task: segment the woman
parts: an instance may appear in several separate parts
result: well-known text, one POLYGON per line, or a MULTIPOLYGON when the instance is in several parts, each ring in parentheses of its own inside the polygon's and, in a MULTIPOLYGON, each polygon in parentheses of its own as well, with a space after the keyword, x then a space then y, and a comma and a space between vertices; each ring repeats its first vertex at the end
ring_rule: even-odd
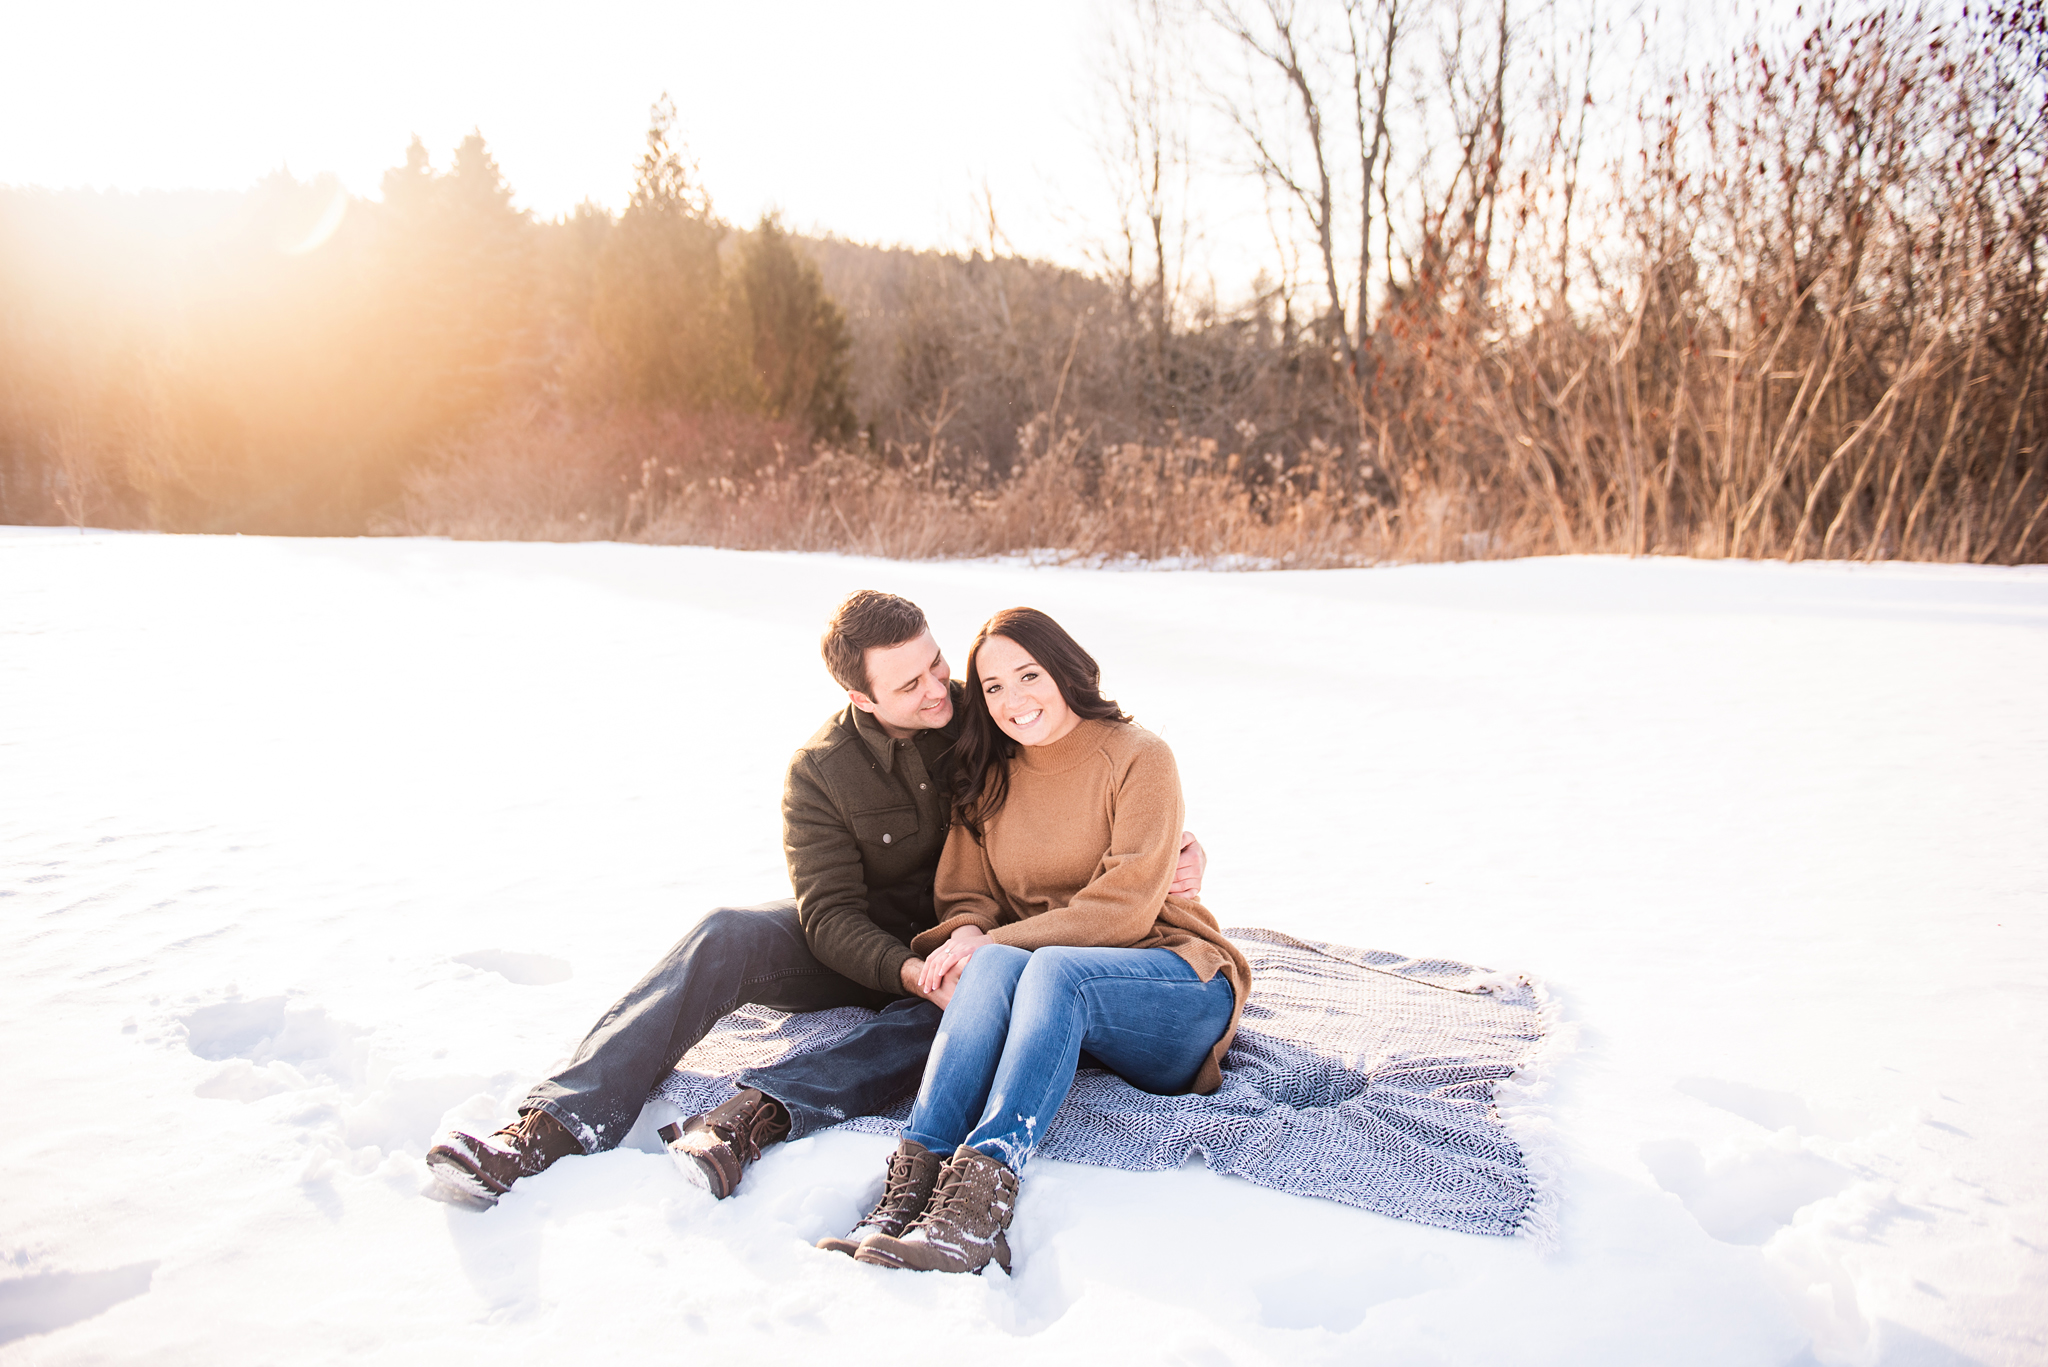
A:
POLYGON ((847 1238, 819 1242, 872 1265, 979 1273, 991 1258, 1008 1270, 1007 1231, 1020 1173, 1071 1087, 1081 1050, 1143 1090, 1160 1094, 1213 1091, 1249 985, 1249 964, 1199 903, 1170 895, 1184 808, 1172 752, 1100 693, 1098 665, 1054 620, 1033 608, 998 612, 980 631, 966 659, 967 713, 956 764, 954 822, 935 877, 940 923, 911 943, 926 960, 920 986, 928 991, 958 977, 880 1203, 847 1238))

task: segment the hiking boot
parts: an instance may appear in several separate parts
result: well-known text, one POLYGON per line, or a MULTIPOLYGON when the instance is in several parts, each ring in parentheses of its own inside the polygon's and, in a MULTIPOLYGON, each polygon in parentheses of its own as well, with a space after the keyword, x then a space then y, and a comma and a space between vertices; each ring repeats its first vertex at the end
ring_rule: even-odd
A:
POLYGON ((865 1237, 855 1254, 857 1261, 885 1267, 980 1273, 992 1259, 1007 1272, 1011 1265, 1006 1233, 1012 1219, 1018 1183, 1017 1175, 998 1160, 962 1145, 943 1166, 928 1204, 903 1235, 871 1234, 865 1237))
POLYGON ((792 1125, 785 1107, 758 1090, 749 1087, 710 1111, 661 1128, 658 1132, 685 1179, 707 1190, 715 1199, 724 1199, 737 1189, 746 1166, 760 1158, 762 1150, 786 1137, 792 1125))
POLYGON ((564 1156, 583 1153, 578 1141, 545 1110, 533 1109, 485 1139, 457 1130, 447 1131, 428 1151, 424 1159, 436 1179, 478 1207, 491 1207, 517 1180, 540 1173, 564 1156))
POLYGON ((915 1141, 904 1139, 890 1159, 883 1194, 871 1212, 844 1238, 830 1237, 819 1240, 815 1247, 854 1256, 864 1238, 870 1233, 898 1237, 925 1211, 944 1161, 915 1141))

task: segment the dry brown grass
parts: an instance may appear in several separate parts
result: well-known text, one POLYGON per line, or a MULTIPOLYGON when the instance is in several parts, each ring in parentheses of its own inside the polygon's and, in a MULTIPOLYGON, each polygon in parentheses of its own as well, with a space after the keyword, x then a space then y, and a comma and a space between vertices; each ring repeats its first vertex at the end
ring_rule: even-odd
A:
POLYGON ((877 455, 824 448, 805 454, 783 433, 733 419, 711 431, 679 422, 621 419, 590 427, 528 413, 503 420, 443 449, 439 460, 409 481, 403 513, 383 531, 477 539, 623 540, 747 549, 830 551, 906 559, 1032 554, 1063 559, 1121 559, 1251 567, 1357 565, 1389 558, 1453 558, 1464 549, 1444 517, 1431 522, 1426 540, 1400 537, 1401 521, 1342 493, 1329 452, 1249 480, 1241 462, 1202 440, 1161 447, 1126 444, 1090 450, 1073 430, 1045 439, 1035 423, 1022 436, 1030 456, 987 487, 968 486, 945 472, 952 463, 938 450, 877 455))

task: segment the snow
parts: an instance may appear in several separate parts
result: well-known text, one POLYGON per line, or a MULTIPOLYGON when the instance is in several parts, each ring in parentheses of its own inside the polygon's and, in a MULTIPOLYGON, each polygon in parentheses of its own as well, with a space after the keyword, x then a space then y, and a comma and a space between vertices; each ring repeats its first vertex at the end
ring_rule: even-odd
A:
POLYGON ((792 1362, 907 1354, 992 1363, 1123 1357, 1141 1363, 2019 1364, 2048 1353, 2048 1190, 2037 1171, 2048 1055, 2048 574, 2040 570, 1552 559, 1317 573, 1161 573, 727 553, 688 548, 212 538, 0 529, 0 1031, 14 1106, 0 1126, 0 1362, 571 1361, 765 1351, 792 1362), (684 1185, 641 1122, 626 1149, 560 1164, 481 1216, 424 1198, 423 1148, 444 1122, 492 1124, 705 909, 786 895, 776 807, 783 762, 837 701, 814 644, 832 602, 865 584, 919 600, 956 663, 983 616, 1020 601, 1052 611, 1103 661, 1107 689, 1175 746, 1221 919, 1541 976, 1576 1036, 1541 1095, 1563 1199, 1558 1250, 1429 1230, 1187 1169, 1149 1175, 1034 1164, 1016 1217, 1014 1277, 950 1278, 865 1268, 808 1246, 851 1225, 879 1185, 886 1141, 831 1133, 772 1151, 727 1203, 684 1185))

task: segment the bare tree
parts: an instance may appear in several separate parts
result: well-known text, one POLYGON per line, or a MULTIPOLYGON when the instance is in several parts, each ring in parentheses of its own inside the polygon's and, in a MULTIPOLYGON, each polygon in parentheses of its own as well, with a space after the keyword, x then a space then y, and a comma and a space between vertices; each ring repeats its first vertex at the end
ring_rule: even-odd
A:
POLYGON ((1428 298, 1439 298, 1458 261, 1470 268, 1459 273, 1468 305, 1479 303, 1485 296, 1506 138, 1506 81, 1510 47, 1509 0, 1498 0, 1491 27, 1492 47, 1479 47, 1469 40, 1476 27, 1466 22, 1462 4, 1450 14, 1448 37, 1440 37, 1439 71, 1444 110, 1450 119, 1457 160, 1450 174, 1438 188, 1438 198, 1433 208, 1425 200, 1422 249, 1423 279, 1418 282, 1428 298))
POLYGON ((1207 12, 1242 48, 1257 67, 1271 71, 1284 83, 1299 121, 1312 173, 1298 167, 1288 139, 1268 128, 1258 105, 1228 104, 1229 114, 1249 144, 1260 177, 1280 186, 1298 202, 1316 238, 1328 296, 1327 312, 1342 350, 1346 373, 1357 374, 1357 350, 1349 335, 1342 281, 1336 258, 1335 192, 1331 164, 1330 136, 1325 126, 1324 100, 1308 54, 1317 40, 1310 21, 1303 19, 1294 0, 1262 0, 1255 17, 1231 0, 1219 0, 1207 12))
POLYGON ((1189 196, 1192 170, 1187 92, 1183 85, 1189 61, 1180 25, 1167 0, 1129 0, 1120 23, 1109 33, 1105 75, 1111 105, 1101 154, 1119 202, 1122 264, 1113 271, 1121 280, 1127 310, 1135 318, 1142 313, 1154 378, 1163 372, 1165 350, 1180 313, 1191 227, 1189 196))
POLYGON ((1253 72, 1249 96, 1223 99, 1227 114, 1246 141, 1256 174, 1294 200, 1314 236, 1325 285, 1330 334, 1355 398, 1362 397, 1374 323, 1371 303, 1375 193, 1380 196, 1382 231, 1389 229, 1386 199, 1397 54, 1407 20, 1407 0, 1337 0, 1337 4, 1307 11, 1297 0, 1262 0, 1255 6, 1232 0, 1213 0, 1205 12, 1247 58, 1253 72), (1343 219, 1355 215, 1358 235, 1355 263, 1341 260, 1338 242, 1343 219), (1332 122, 1332 112, 1349 102, 1349 129, 1332 122), (1263 82, 1276 81, 1284 95, 1268 100, 1260 94, 1263 82), (1343 175, 1342 161, 1355 157, 1356 181, 1343 175), (1277 127, 1270 106, 1285 104, 1277 127), (1346 299, 1346 277, 1356 281, 1351 299, 1346 299))
MULTIPOLYGON (((1389 102, 1392 94, 1395 54, 1404 20, 1400 0, 1347 0, 1344 4, 1360 160, 1360 240, 1354 357, 1362 360, 1368 349, 1370 333, 1370 279, 1375 169, 1379 169, 1382 207, 1387 213, 1385 163, 1391 160, 1388 124, 1389 102), (1370 44, 1373 35, 1378 34, 1379 48, 1376 73, 1370 44)), ((1367 377, 1360 373, 1361 387, 1367 377)))

